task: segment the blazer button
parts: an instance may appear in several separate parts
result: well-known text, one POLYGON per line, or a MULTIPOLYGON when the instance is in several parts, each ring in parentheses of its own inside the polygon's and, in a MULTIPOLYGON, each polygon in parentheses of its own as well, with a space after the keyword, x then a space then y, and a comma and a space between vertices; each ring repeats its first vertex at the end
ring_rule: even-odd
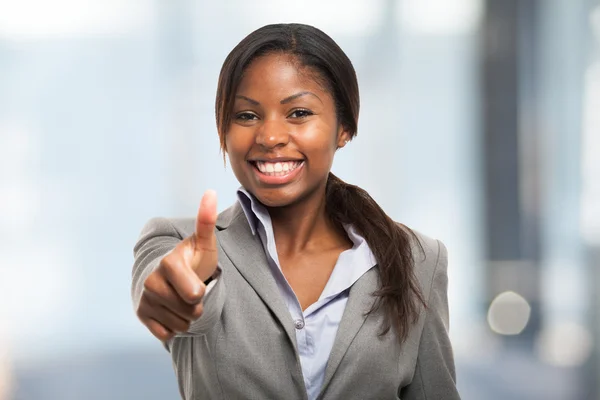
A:
POLYGON ((305 324, 303 320, 301 319, 299 319, 294 322, 295 326, 295 328, 299 330, 304 328, 305 324))

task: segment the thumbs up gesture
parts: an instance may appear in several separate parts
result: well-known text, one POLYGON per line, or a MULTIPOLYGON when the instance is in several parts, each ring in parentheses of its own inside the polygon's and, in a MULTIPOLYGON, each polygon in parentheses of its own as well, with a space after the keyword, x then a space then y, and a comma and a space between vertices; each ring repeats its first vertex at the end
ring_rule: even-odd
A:
POLYGON ((177 333, 188 331, 191 323, 202 315, 202 301, 206 288, 204 282, 214 274, 218 261, 216 243, 216 237, 214 232, 217 216, 217 200, 215 192, 209 190, 203 195, 196 220, 195 233, 182 241, 169 253, 162 259, 159 265, 147 278, 144 283, 144 288, 137 311, 137 315, 141 321, 151 332, 155 336, 163 342, 171 338, 177 333))

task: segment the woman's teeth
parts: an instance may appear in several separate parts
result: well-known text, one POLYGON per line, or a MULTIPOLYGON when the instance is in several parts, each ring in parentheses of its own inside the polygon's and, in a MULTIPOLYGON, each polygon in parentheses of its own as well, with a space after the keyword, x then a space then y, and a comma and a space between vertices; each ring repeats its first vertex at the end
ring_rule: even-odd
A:
POLYGON ((302 164, 302 161, 296 161, 274 162, 255 161, 256 166, 259 171, 264 174, 270 176, 282 176, 287 174, 291 172, 297 168, 302 164))

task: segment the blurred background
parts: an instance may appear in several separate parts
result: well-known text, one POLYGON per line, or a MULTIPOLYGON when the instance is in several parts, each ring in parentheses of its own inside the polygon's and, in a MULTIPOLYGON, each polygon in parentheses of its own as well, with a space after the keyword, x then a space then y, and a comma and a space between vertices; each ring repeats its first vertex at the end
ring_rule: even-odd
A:
POLYGON ((334 173, 367 189, 393 218, 445 242, 449 250, 451 337, 454 345, 460 391, 464 400, 600 400, 600 15, 600 0, 306 0, 299 2, 269 0, 242 1, 60 0, 1 0, 0 7, 0 396, 1 400, 142 399, 177 399, 178 393, 168 354, 138 321, 131 306, 130 286, 133 246, 144 223, 153 216, 194 216, 202 193, 209 187, 218 190, 221 211, 234 202, 237 183, 231 171, 223 167, 214 120, 214 98, 220 65, 230 50, 249 32, 269 22, 302 22, 312 24, 331 34, 353 61, 360 81, 362 109, 358 137, 337 156, 334 173))

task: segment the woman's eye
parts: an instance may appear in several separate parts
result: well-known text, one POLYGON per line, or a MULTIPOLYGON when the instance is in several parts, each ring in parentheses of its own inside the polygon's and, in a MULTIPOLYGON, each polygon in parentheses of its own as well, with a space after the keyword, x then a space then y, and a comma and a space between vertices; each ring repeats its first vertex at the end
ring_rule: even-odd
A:
POLYGON ((253 120, 257 118, 255 114, 248 112, 243 112, 236 115, 236 119, 243 121, 248 121, 253 120))
POLYGON ((290 117, 295 118, 303 118, 314 114, 311 111, 302 109, 298 109, 300 110, 295 110, 294 112, 290 114, 290 117))

